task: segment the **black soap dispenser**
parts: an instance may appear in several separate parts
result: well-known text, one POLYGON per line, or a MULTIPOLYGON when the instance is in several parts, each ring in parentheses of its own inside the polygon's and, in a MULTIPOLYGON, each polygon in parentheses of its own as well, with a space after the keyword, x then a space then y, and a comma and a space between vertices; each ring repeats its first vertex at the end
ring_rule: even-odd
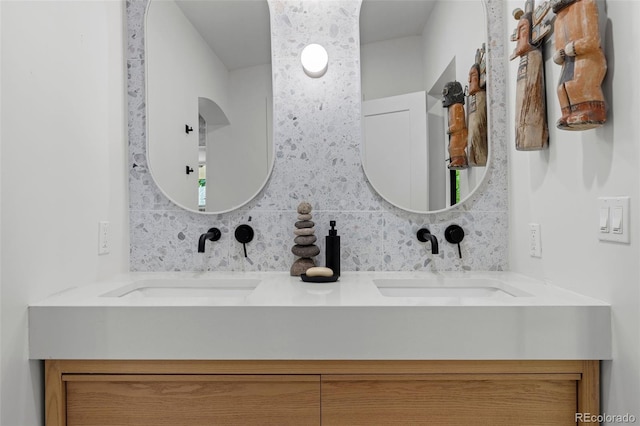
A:
POLYGON ((326 266, 331 269, 332 269, 334 277, 340 277, 340 237, 337 233, 337 231, 335 228, 337 222, 332 220, 330 223, 331 230, 330 228, 329 233, 325 238, 325 256, 326 266))

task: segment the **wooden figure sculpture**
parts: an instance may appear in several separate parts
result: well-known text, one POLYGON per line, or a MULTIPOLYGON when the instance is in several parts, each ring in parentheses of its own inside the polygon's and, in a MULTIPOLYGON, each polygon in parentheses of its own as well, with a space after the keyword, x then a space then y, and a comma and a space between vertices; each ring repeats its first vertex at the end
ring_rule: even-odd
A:
POLYGON ((550 7, 547 1, 534 10, 534 0, 527 0, 525 4, 525 11, 519 8, 513 11, 513 16, 519 23, 510 38, 517 43, 510 60, 520 57, 517 76, 516 95, 516 130, 516 150, 540 150, 548 147, 548 127, 546 115, 544 62, 541 45, 544 38, 551 31, 551 27, 544 18, 548 14, 550 7))
POLYGON ((459 82, 455 81, 446 84, 443 90, 443 99, 442 101, 443 107, 448 108, 448 117, 449 151, 450 161, 448 168, 453 170, 466 169, 468 166, 466 152, 468 133, 466 125, 464 106, 465 98, 463 88, 459 82))
POLYGON ((556 18, 554 30, 556 51, 553 57, 554 62, 562 66, 557 92, 562 114, 557 123, 558 129, 571 130, 585 130, 603 125, 606 121, 606 108, 603 93, 601 87, 607 68, 606 59, 601 47, 598 22, 598 7, 595 0, 556 0, 553 4, 553 10, 556 14, 556 18))
POLYGON ((469 72, 468 101, 468 145, 469 147, 468 160, 470 166, 486 166, 488 149, 487 126, 486 85, 486 64, 484 60, 485 48, 484 42, 482 48, 477 50, 475 60, 469 72))

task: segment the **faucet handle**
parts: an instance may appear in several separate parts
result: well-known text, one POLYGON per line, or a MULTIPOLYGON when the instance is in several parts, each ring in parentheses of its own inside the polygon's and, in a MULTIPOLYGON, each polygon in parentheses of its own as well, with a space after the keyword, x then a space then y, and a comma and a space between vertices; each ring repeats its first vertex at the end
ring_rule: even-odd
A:
POLYGON ((252 241, 254 237, 254 230, 250 225, 246 224, 240 224, 236 229, 234 234, 237 241, 243 244, 244 254, 245 257, 248 257, 247 254, 246 244, 252 241))
POLYGON ((463 229, 458 225, 453 224, 447 227, 445 230, 444 234, 446 241, 452 244, 457 244, 458 246, 459 257, 462 258, 460 243, 464 238, 465 234, 463 229))

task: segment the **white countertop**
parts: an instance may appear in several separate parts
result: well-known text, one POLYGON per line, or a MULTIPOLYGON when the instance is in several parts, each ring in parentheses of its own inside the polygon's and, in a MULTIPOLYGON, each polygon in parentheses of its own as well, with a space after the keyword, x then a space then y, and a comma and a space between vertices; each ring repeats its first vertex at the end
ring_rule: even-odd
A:
POLYGON ((461 272, 441 273, 419 272, 344 272, 337 283, 305 283, 285 272, 211 272, 207 273, 131 273, 106 281, 88 284, 59 293, 29 307, 30 359, 611 359, 611 321, 609 304, 511 272, 461 272), (144 297, 132 290, 141 282, 160 282, 157 280, 202 282, 208 280, 226 280, 230 283, 260 282, 247 297, 144 297), (513 297, 500 291, 490 297, 384 297, 375 285, 378 280, 426 280, 444 287, 469 283, 496 287, 520 296, 513 297))

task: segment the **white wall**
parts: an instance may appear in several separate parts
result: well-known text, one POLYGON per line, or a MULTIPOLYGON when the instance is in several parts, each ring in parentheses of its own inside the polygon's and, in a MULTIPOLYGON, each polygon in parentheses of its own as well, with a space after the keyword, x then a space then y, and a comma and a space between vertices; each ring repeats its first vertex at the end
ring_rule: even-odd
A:
POLYGON ((43 424, 43 391, 41 362, 28 360, 27 305, 69 287, 79 285, 128 270, 127 161, 124 45, 123 34, 124 3, 119 1, 63 2, 2 1, 0 5, 1 12, 2 49, 1 209, 1 283, 0 354, 2 426, 26 426, 43 424), (98 223, 101 219, 111 222, 111 254, 97 256, 98 223))
POLYGON ((365 44, 361 46, 361 82, 363 99, 367 100, 430 89, 450 63, 452 59, 456 58, 456 78, 464 87, 467 83, 469 70, 474 61, 476 50, 487 40, 486 15, 482 1, 477 0, 437 1, 420 36, 406 37, 365 44))
MULTIPOLYGON (((602 389, 603 411, 612 414, 632 413, 640 419, 640 272, 639 267, 640 249, 639 205, 640 157, 638 127, 640 86, 637 81, 637 71, 640 64, 640 50, 636 42, 640 36, 637 23, 640 17, 640 2, 627 0, 608 0, 605 15, 601 7, 602 34, 606 34, 605 52, 608 62, 608 73, 603 86, 609 106, 608 123, 600 129, 578 132, 561 131, 555 128, 555 123, 560 114, 555 90, 561 68, 549 58, 555 48, 551 42, 546 49, 546 81, 550 140, 549 149, 544 151, 515 152, 514 120, 515 87, 518 61, 514 60, 509 66, 510 136, 510 264, 512 270, 547 280, 551 283, 607 301, 613 306, 613 362, 603 362, 602 389), (631 196, 631 244, 606 243, 598 240, 598 217, 597 198, 603 196, 631 196), (542 258, 531 258, 528 253, 528 223, 541 223, 542 258)), ((510 1, 505 9, 506 40, 517 23, 509 13, 517 7, 522 7, 522 2, 510 1)), ((507 42, 509 54, 516 43, 507 42)))
POLYGON ((428 91, 455 57, 456 65, 456 78, 463 86, 467 85, 469 70, 474 62, 476 49, 480 48, 482 44, 487 42, 486 16, 482 2, 477 0, 457 0, 453 1, 437 1, 426 24, 422 35, 424 46, 424 86, 428 91))
POLYGON ((361 86, 363 100, 369 100, 409 93, 425 90, 424 83, 422 38, 418 36, 393 39, 370 43, 361 46, 361 86))
MULTIPOLYGON (((0 320, 2 319, 2 263, 0 260, 0 320)), ((3 383, 2 362, 2 339, 1 328, 0 330, 0 383, 3 383)), ((1 136, 2 122, 2 102, 0 102, 0 166, 2 162, 2 158, 1 154, 2 150, 1 136)), ((0 242, 2 239, 2 199, 0 195, 0 242)), ((0 3, 0 46, 2 46, 2 7, 0 3)), ((2 418, 2 388, 0 385, 0 422, 2 418)), ((2 80, 2 55, 0 55, 0 83, 2 80)), ((2 84, 0 84, 0 100, 2 99, 2 84)), ((2 258, 2 244, 0 244, 0 259, 2 258)), ((1 172, 0 175, 0 189, 2 186, 1 172)))

